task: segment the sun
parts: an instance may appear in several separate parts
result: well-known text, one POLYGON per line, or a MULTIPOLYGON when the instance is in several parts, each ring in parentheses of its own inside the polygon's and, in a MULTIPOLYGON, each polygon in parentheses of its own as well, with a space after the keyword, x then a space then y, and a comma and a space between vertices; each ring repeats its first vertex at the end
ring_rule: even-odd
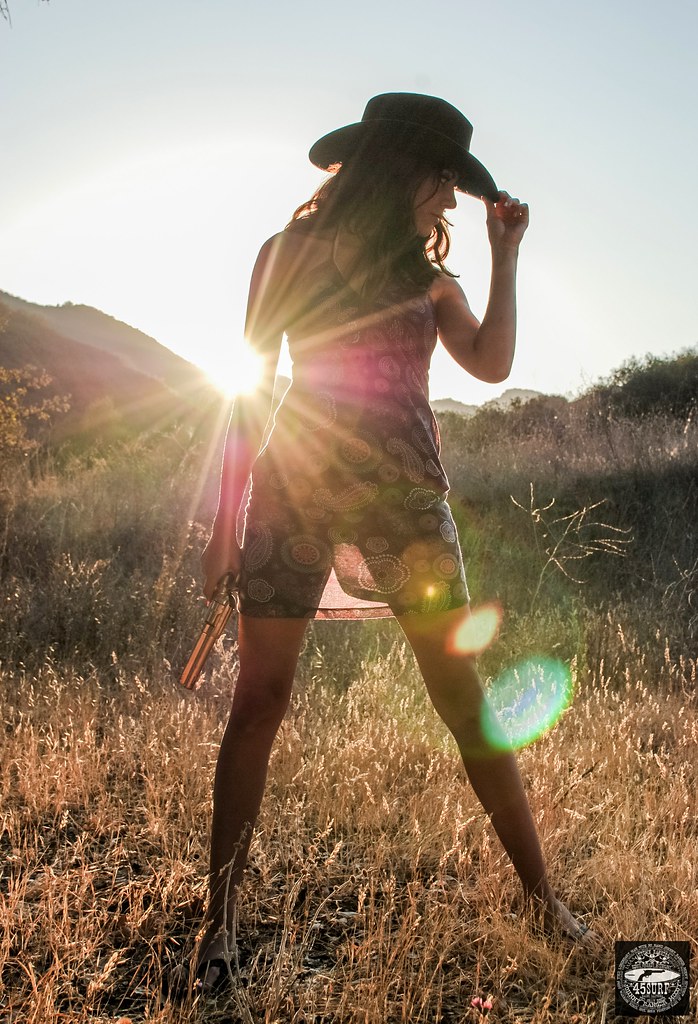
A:
POLYGON ((231 344, 219 346, 217 357, 208 356, 203 367, 214 386, 230 398, 254 393, 262 380, 263 361, 244 338, 231 344))

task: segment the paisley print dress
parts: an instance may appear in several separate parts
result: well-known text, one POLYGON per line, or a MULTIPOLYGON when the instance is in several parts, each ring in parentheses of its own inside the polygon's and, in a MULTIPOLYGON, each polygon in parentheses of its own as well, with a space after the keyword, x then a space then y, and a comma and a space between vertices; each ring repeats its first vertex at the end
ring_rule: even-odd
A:
POLYGON ((428 399, 429 363, 437 341, 433 306, 427 294, 405 299, 390 293, 369 307, 343 279, 333 258, 313 270, 312 279, 303 289, 308 301, 286 333, 293 366, 292 381, 276 411, 269 439, 253 464, 245 516, 239 598, 242 615, 274 617, 360 618, 443 610, 465 605, 469 599, 457 532, 446 498, 450 486, 440 460, 439 429, 428 399))

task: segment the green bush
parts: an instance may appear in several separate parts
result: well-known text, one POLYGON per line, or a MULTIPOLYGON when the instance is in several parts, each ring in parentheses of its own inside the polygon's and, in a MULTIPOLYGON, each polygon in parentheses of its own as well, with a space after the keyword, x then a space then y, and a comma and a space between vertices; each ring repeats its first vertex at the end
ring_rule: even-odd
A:
POLYGON ((596 400, 598 407, 606 410, 608 414, 637 418, 659 414, 682 418, 695 417, 698 404, 698 351, 686 350, 677 355, 664 358, 648 355, 643 359, 632 358, 613 373, 608 380, 593 387, 587 395, 596 400))

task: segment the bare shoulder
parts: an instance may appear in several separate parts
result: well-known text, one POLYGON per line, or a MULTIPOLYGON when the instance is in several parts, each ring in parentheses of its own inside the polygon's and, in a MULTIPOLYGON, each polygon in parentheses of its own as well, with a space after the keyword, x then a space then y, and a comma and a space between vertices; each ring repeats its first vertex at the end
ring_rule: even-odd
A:
POLYGON ((275 234, 265 241, 260 250, 257 260, 259 265, 264 267, 275 276, 285 278, 297 272, 301 266, 310 264, 326 255, 327 240, 305 228, 298 228, 292 225, 275 234))
POLYGON ((263 266, 269 267, 273 264, 283 264, 284 260, 288 258, 288 239, 285 231, 280 231, 270 237, 262 244, 257 257, 257 263, 263 266))
POLYGON ((429 291, 429 295, 433 303, 435 308, 439 306, 464 305, 469 308, 466 296, 458 281, 452 277, 444 273, 440 272, 431 284, 429 291))

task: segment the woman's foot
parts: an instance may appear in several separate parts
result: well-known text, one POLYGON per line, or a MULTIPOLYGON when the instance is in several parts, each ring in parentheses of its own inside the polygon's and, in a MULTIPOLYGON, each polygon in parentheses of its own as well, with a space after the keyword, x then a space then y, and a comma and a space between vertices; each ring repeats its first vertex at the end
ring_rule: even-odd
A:
POLYGON ((209 929, 201 941, 197 957, 196 979, 193 988, 194 994, 199 995, 211 994, 219 991, 230 984, 235 970, 236 952, 235 940, 233 936, 220 929, 216 931, 209 929))
POLYGON ((563 903, 551 894, 544 898, 536 896, 531 897, 530 905, 536 925, 547 937, 560 940, 566 944, 592 951, 598 949, 601 939, 599 934, 577 919, 563 903))

